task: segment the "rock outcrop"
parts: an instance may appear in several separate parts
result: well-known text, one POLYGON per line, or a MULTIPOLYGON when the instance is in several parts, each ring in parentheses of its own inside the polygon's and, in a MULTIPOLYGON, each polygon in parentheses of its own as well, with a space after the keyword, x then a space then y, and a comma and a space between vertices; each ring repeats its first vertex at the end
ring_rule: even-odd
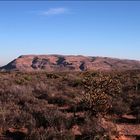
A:
POLYGON ((123 60, 114 58, 102 57, 93 57, 89 56, 89 57, 78 55, 79 56, 68 55, 70 56, 58 55, 23 55, 14 60, 5 66, 1 67, 0 69, 3 71, 36 71, 40 70, 51 71, 77 71, 96 70, 117 70, 140 69, 140 61, 130 60, 123 60))

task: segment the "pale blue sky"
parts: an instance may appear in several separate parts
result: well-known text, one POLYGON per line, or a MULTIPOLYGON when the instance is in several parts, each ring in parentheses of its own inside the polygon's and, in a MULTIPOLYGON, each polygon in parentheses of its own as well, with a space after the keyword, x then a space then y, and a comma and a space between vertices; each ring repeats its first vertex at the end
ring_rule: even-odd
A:
POLYGON ((131 2, 133 1, 102 1, 98 2, 94 1, 76 1, 78 2, 70 1, 63 1, 59 2, 55 1, 42 2, 28 1, 24 1, 20 2, 16 1, 6 1, 4 2, 0 1, 0 45, 1 49, 0 54, 0 65, 3 65, 7 63, 20 55, 27 54, 67 54, 97 56, 105 56, 122 58, 135 59, 140 60, 140 1, 131 2))

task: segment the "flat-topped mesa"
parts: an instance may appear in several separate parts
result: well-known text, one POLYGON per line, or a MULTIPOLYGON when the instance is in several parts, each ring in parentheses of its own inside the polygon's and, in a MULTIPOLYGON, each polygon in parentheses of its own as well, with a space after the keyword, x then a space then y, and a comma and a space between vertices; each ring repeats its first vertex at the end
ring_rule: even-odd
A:
POLYGON ((88 56, 76 55, 78 56, 70 55, 60 55, 55 54, 51 55, 22 55, 16 59, 6 65, 2 67, 1 68, 2 71, 39 71, 41 70, 50 72, 51 71, 77 71, 96 70, 127 70, 140 69, 140 61, 130 60, 126 60, 113 58, 103 57, 96 57, 88 56))

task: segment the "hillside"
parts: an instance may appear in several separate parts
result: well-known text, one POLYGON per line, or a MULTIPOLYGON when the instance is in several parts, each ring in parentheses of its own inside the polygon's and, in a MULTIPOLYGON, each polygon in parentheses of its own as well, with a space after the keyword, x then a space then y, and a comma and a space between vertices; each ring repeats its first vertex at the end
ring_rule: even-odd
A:
POLYGON ((113 58, 103 57, 89 57, 78 55, 79 56, 68 55, 70 56, 58 55, 23 55, 14 60, 5 66, 1 67, 1 70, 4 71, 9 71, 13 70, 20 71, 37 71, 44 70, 49 72, 54 71, 76 71, 95 70, 121 70, 136 69, 140 69, 140 61, 130 60, 125 60, 113 58))
POLYGON ((0 140, 94 140, 139 140, 140 138, 140 94, 140 70, 133 71, 113 72, 69 72, 0 72, 0 140), (89 102, 83 102, 87 92, 83 84, 85 78, 89 77, 89 74, 93 80, 92 82, 90 78, 87 82, 91 89, 95 92, 101 91, 100 96, 105 91, 110 100, 110 106, 106 112, 102 115, 103 110, 107 104, 107 98, 101 96, 95 100, 96 106, 94 106, 92 111, 88 103, 89 102), (117 87, 121 82, 121 92, 116 92, 117 87), (93 110, 96 110, 98 114, 94 114, 93 110), (99 90, 94 90, 95 86, 99 90))

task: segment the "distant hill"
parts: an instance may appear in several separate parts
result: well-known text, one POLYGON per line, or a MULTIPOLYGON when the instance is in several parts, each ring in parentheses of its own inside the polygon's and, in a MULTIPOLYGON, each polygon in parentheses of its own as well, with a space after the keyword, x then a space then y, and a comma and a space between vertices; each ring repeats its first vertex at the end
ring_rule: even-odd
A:
POLYGON ((59 55, 23 55, 19 57, 6 65, 0 68, 1 71, 37 71, 44 70, 49 72, 50 71, 77 71, 96 70, 117 70, 140 69, 140 61, 132 60, 128 60, 120 59, 105 57, 94 57, 88 56, 90 57, 85 56, 77 55, 79 56, 67 55, 69 56, 59 55))

